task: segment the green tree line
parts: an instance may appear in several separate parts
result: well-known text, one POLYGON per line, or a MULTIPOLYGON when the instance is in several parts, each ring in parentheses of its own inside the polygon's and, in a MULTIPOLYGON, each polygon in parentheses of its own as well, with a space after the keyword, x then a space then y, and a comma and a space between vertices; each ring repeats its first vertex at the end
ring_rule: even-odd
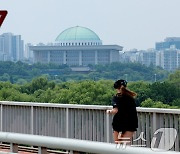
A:
MULTIPOLYGON (((92 80, 72 81, 56 83, 55 81, 50 80, 46 77, 42 76, 43 77, 38 77, 29 82, 22 85, 17 84, 13 84, 8 81, 4 82, 0 81, 0 101, 12 101, 35 102, 41 102, 73 104, 77 104, 100 105, 111 105, 111 100, 116 91, 113 88, 114 80, 100 80, 96 81, 92 80)), ((154 83, 142 81, 132 82, 128 82, 128 89, 135 91, 138 95, 136 99, 137 106, 148 107, 152 107, 175 108, 180 108, 180 70, 177 71, 169 75, 168 79, 160 82, 154 82, 154 83)))
POLYGON ((85 73, 81 73, 73 72, 70 67, 66 65, 46 64, 42 64, 38 63, 30 65, 25 63, 19 62, 13 63, 15 62, 0 62, 0 81, 9 81, 12 83, 22 84, 30 82, 35 78, 42 75, 46 76, 49 80, 54 80, 54 79, 58 82, 63 82, 73 80, 79 81, 82 80, 101 80, 105 79, 110 80, 116 80, 120 78, 123 78, 128 80, 129 81, 139 81, 137 80, 149 81, 151 82, 155 80, 155 74, 158 81, 163 81, 168 75, 170 73, 158 67, 152 67, 154 66, 147 67, 138 63, 114 63, 103 65, 88 65, 91 70, 91 71, 85 73))

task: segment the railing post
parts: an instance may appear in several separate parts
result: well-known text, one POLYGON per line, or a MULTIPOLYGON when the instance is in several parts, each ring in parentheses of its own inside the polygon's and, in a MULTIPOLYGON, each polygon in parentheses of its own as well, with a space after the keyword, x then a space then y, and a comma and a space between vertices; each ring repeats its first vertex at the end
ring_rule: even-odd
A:
POLYGON ((109 137, 109 114, 106 114, 106 127, 107 133, 106 131, 107 139, 108 144, 110 142, 109 137))
POLYGON ((69 154, 73 154, 73 153, 72 149, 70 152, 69 150, 69 154))
POLYGON ((3 104, 1 104, 1 111, 0 115, 1 113, 0 124, 1 124, 0 129, 2 133, 3 129, 3 104))
POLYGON ((66 138, 70 137, 69 136, 69 110, 70 109, 66 108, 66 138))
POLYGON ((153 135, 156 130, 157 128, 157 121, 156 114, 157 113, 153 112, 153 131, 152 133, 153 135))
POLYGON ((10 143, 10 152, 14 153, 18 153, 18 144, 10 143))
POLYGON ((35 133, 33 131, 33 126, 34 128, 33 123, 33 117, 34 119, 33 112, 33 105, 31 105, 31 134, 35 133))
POLYGON ((38 147, 38 154, 48 154, 47 149, 48 148, 42 147, 38 147))

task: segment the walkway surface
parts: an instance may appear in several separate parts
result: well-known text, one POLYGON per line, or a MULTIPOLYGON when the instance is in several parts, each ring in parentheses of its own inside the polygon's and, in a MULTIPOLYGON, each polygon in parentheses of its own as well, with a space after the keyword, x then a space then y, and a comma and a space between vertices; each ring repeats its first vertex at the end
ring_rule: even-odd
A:
MULTIPOLYGON (((27 149, 23 148, 19 148, 18 153, 19 154, 38 154, 38 153, 37 149, 33 149, 29 148, 27 149)), ((9 147, 0 146, 0 154, 10 154, 11 153, 9 147)), ((58 151, 48 150, 48 154, 67 154, 70 152, 62 152, 58 151)), ((12 154, 14 154, 13 152, 12 154)))
MULTIPOLYGON (((0 148, 0 154, 5 154, 10 153, 10 149, 4 149, 0 148)), ((37 154, 37 152, 28 152, 22 151, 18 151, 18 154, 37 154)))

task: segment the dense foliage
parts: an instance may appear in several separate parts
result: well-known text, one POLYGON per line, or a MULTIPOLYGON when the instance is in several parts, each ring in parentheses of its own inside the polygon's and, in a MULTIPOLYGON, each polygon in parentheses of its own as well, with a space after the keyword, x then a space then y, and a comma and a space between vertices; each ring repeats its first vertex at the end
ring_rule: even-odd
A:
MULTIPOLYGON (((12 101, 35 102, 45 102, 58 103, 79 104, 85 104, 96 105, 94 104, 103 105, 111 105, 111 99, 115 92, 113 88, 113 80, 100 80, 96 81, 92 80, 72 81, 57 83, 53 80, 48 81, 48 78, 43 76, 44 77, 39 77, 34 79, 30 82, 26 83, 22 85, 17 84, 13 84, 8 81, 6 82, 0 82, 0 100, 12 101)), ((170 74, 168 79, 161 82, 155 82, 153 83, 141 81, 135 82, 129 82, 128 86, 131 90, 135 91, 138 95, 137 100, 137 105, 145 107, 155 107, 176 108, 180 108, 180 85, 179 87, 180 72, 178 69, 174 74, 170 74)))
POLYGON ((0 62, 0 81, 9 81, 12 83, 23 84, 32 81, 33 78, 44 75, 45 76, 50 80, 52 80, 56 79, 57 82, 63 82, 73 80, 79 81, 80 80, 100 80, 104 79, 111 80, 115 80, 121 78, 127 79, 129 81, 139 81, 137 80, 149 81, 151 82, 155 80, 155 74, 156 76, 156 80, 161 81, 168 77, 168 72, 160 68, 151 66, 149 67, 136 63, 115 63, 104 65, 89 65, 89 66, 91 70, 90 72, 82 73, 73 72, 70 67, 66 65, 44 64, 37 63, 37 64, 30 65, 25 63, 19 62, 14 63, 12 62, 0 62))

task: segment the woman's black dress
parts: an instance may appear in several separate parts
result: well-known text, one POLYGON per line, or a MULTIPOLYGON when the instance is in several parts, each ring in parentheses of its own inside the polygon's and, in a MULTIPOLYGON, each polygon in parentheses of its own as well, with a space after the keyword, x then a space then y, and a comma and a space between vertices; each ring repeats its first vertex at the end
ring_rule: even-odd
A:
POLYGON ((136 104, 134 98, 130 96, 126 95, 115 94, 117 95, 113 97, 112 102, 113 108, 118 108, 118 112, 114 115, 112 124, 113 130, 119 132, 132 131, 136 131, 138 127, 138 121, 136 108, 136 104))

